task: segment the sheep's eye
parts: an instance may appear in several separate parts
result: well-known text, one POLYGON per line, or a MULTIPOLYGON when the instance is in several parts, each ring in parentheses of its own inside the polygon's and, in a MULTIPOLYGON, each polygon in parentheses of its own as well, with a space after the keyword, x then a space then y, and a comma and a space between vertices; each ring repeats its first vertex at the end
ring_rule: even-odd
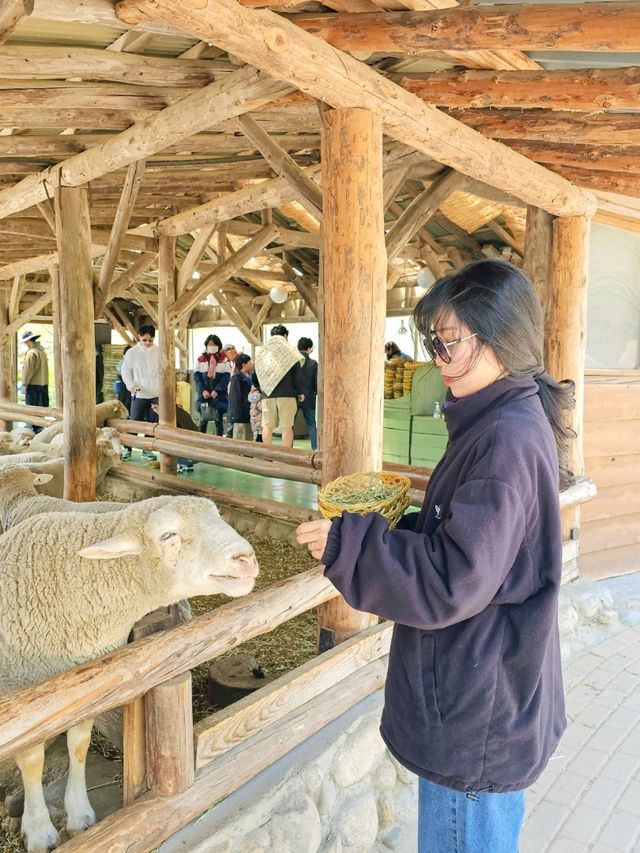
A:
POLYGON ((163 534, 162 534, 160 538, 161 541, 165 542, 170 540, 178 535, 176 532, 167 532, 163 534))

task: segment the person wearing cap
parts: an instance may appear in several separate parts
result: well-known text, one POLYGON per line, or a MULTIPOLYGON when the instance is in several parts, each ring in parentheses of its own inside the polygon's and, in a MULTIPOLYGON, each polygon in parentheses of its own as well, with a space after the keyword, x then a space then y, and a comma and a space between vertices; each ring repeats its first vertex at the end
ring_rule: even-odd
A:
POLYGON ((272 327, 270 340, 256 352, 255 371, 260 389, 266 395, 262 402, 262 431, 263 443, 272 444, 273 429, 280 426, 282 430, 282 444, 290 448, 293 444, 293 428, 298 402, 304 402, 304 390, 302 384, 301 367, 305 357, 288 343, 288 329, 280 324, 272 327))
MULTIPOLYGON (((29 405, 49 407, 48 374, 48 361, 46 352, 39 342, 40 335, 31 331, 25 331, 21 336, 21 341, 26 345, 26 351, 22 367, 22 386, 25 397, 25 403, 29 405)), ((34 432, 38 432, 43 428, 34 426, 34 432)))

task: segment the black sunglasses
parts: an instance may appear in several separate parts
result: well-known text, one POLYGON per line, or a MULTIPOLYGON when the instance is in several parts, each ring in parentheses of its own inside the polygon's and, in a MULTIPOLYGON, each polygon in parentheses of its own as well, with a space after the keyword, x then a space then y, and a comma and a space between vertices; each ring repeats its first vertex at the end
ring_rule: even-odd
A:
POLYGON ((471 339, 477 336, 477 332, 451 341, 444 342, 432 329, 429 334, 429 338, 423 338, 423 343, 427 351, 432 358, 439 357, 444 363, 449 364, 452 358, 449 348, 450 347, 471 339))

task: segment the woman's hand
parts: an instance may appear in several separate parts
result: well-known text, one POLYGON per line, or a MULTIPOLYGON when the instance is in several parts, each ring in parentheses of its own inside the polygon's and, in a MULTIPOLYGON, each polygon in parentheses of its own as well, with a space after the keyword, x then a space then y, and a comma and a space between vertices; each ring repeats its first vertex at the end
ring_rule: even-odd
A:
POLYGON ((211 396, 209 391, 207 390, 203 390, 202 392, 202 396, 204 399, 208 399, 211 396))
POLYGON ((324 519, 301 523, 296 530, 296 536, 298 543, 306 545, 313 556, 317 559, 321 558, 325 550, 329 531, 331 527, 331 521, 324 519))

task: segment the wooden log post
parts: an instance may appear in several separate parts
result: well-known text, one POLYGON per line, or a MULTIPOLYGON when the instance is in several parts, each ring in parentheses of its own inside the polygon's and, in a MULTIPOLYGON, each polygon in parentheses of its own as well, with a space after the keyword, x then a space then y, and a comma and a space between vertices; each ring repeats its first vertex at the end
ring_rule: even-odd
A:
MULTIPOLYGON (((160 372, 159 416, 160 424, 176 427, 176 391, 174 325, 171 319, 170 310, 176 300, 175 238, 160 234, 159 242, 158 269, 158 325, 160 372)), ((161 452, 160 461, 161 472, 175 473, 176 469, 175 457, 161 452)))
POLYGON ((525 250, 523 266, 523 271, 533 284, 537 292, 544 312, 547 303, 551 269, 552 247, 553 217, 545 211, 534 206, 528 206, 527 211, 525 235, 525 250))
POLYGON ((64 398, 63 389, 62 356, 62 340, 63 326, 61 313, 60 292, 60 274, 58 265, 53 265, 50 270, 53 324, 54 377, 55 385, 56 407, 62 407, 64 398))
MULTIPOLYGON (((576 403, 571 420, 571 426, 577 435, 569 447, 569 467, 577 477, 584 475, 584 376, 586 352, 588 241, 590 221, 587 217, 557 218, 553 223, 552 253, 548 299, 546 309, 545 368, 556 380, 573 379, 576 387, 576 403)), ((577 538, 579 531, 579 506, 563 512, 563 538, 577 538)))
POLYGON ((63 407, 65 476, 64 496, 68 499, 82 501, 95 499, 96 480, 95 391, 95 362, 94 311, 90 221, 87 185, 78 187, 58 186, 55 192, 55 201, 58 247, 60 263, 60 291, 62 343, 62 372, 66 381, 63 407))
POLYGON ((145 696, 145 710, 147 781, 150 789, 164 797, 181 793, 193 784, 195 776, 191 676, 189 671, 151 689, 145 696))
MULTIPOLYGON (((321 331, 324 375, 331 377, 331 392, 323 398, 323 484, 338 476, 361 471, 382 470, 383 352, 386 305, 386 257, 383 224, 382 132, 380 117, 364 109, 340 109, 322 112, 322 183, 324 194, 321 331), (346 365, 358 365, 357 370, 345 369, 346 365)), ((325 650, 375 623, 376 617, 352 610, 341 598, 319 609, 320 648, 325 650)))
MULTIPOLYGON (((11 396, 12 386, 15 386, 15 363, 13 363, 13 374, 12 371, 11 344, 11 336, 6 334, 6 330, 9 320, 8 293, 4 290, 0 290, 0 401, 11 401, 11 396)), ((10 430, 13 422, 0 419, 0 429, 6 430, 10 430)))

